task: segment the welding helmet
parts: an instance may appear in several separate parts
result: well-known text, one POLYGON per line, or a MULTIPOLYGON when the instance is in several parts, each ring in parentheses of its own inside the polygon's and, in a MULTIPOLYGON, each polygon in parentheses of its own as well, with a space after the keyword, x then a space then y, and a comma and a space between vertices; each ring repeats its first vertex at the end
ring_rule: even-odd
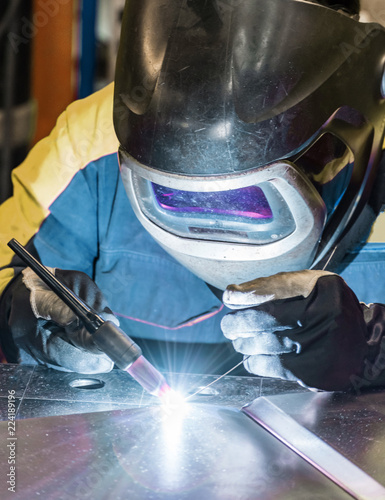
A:
POLYGON ((318 4, 294 0, 127 0, 124 12, 115 83, 114 125, 120 144, 119 156, 122 178, 134 211, 144 227, 167 252, 198 276, 217 288, 280 272, 314 267, 325 260, 353 226, 370 200, 383 143, 385 108, 385 30, 378 24, 364 24, 342 13, 318 4))

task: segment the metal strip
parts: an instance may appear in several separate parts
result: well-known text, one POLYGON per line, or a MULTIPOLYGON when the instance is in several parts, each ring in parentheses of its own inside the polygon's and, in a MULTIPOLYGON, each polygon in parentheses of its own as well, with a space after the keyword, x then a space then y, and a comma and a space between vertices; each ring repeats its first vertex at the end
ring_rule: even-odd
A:
POLYGON ((297 422, 265 397, 260 397, 241 410, 258 423, 305 460, 356 499, 361 500, 385 500, 385 488, 375 480, 321 439, 297 422))

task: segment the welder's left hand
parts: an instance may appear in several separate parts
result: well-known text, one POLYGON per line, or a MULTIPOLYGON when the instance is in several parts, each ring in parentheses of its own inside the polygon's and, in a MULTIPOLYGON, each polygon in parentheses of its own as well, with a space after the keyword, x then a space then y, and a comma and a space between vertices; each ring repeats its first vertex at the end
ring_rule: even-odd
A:
MULTIPOLYGON (((72 371, 85 374, 104 373, 111 371, 114 365, 111 359, 97 348, 91 335, 73 312, 30 268, 25 268, 12 283, 7 292, 9 296, 5 299, 9 306, 6 325, 2 325, 4 331, 10 335, 17 350, 20 360, 31 360, 55 369, 65 371, 72 371)), ((51 269, 57 278, 105 319, 118 324, 119 322, 108 307, 101 291, 93 280, 87 274, 72 270, 51 269)))
POLYGON ((228 314, 223 318, 221 326, 225 336, 232 341, 236 351, 250 356, 245 362, 245 368, 253 374, 295 381, 307 387, 328 390, 343 390, 355 385, 354 381, 365 381, 361 385, 373 385, 365 380, 365 367, 370 363, 375 363, 385 331, 385 306, 373 303, 368 307, 358 301, 355 295, 340 276, 324 271, 304 271, 281 273, 265 278, 261 278, 239 285, 230 285, 223 294, 223 302, 227 307, 238 310, 228 314))

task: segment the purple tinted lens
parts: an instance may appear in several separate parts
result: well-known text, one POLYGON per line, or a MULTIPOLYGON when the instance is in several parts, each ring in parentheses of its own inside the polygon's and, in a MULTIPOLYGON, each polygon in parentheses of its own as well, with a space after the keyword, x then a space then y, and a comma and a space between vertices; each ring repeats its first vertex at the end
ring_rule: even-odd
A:
POLYGON ((273 217, 271 209, 265 196, 261 188, 254 186, 233 190, 217 192, 194 192, 175 190, 152 183, 154 193, 159 206, 166 210, 184 213, 195 212, 203 214, 215 214, 238 216, 246 217, 254 219, 269 219, 273 217))

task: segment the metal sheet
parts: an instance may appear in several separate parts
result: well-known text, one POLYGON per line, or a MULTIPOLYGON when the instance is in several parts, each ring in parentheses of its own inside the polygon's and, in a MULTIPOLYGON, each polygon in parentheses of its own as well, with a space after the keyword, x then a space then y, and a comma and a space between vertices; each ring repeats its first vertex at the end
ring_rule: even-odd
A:
POLYGON ((253 500, 257 499, 272 500, 345 499, 351 497, 344 492, 240 411, 226 407, 201 404, 189 404, 187 413, 167 413, 159 406, 116 411, 21 420, 17 422, 16 435, 11 440, 6 422, 0 422, 0 469, 3 475, 2 498, 32 499, 37 498, 51 499, 134 500, 172 499, 179 500, 202 499, 219 500, 253 500), (16 439, 16 496, 5 488, 9 451, 4 444, 16 439))
POLYGON ((384 421, 385 409, 384 392, 379 393, 368 393, 360 396, 338 393, 309 393, 273 396, 265 398, 259 398, 244 408, 244 412, 260 424, 280 440, 307 460, 332 479, 352 493, 358 499, 385 499, 385 467, 383 458, 385 450, 385 434, 384 421))
MULTIPOLYGON (((142 388, 126 373, 120 370, 114 370, 110 373, 93 376, 58 371, 39 366, 7 365, 0 365, 0 420, 6 420, 6 400, 9 390, 14 391, 19 403, 17 418, 30 418, 59 415, 148 406, 156 404, 156 398, 144 392, 142 388), (102 383, 101 387, 90 390, 83 387, 77 388, 73 383, 80 379, 97 379, 102 383)), ((258 377, 246 377, 232 376, 220 381, 216 389, 197 396, 194 400, 212 404, 239 408, 260 395, 261 385, 262 380, 258 377)), ((210 375, 184 374, 176 374, 170 373, 165 375, 170 384, 175 388, 187 393, 214 380, 217 377, 210 375)), ((290 389, 294 384, 284 385, 280 388, 281 392, 290 389)))
MULTIPOLYGON (((19 419, 89 412, 147 406, 154 405, 155 398, 145 393, 139 385, 126 373, 120 370, 114 370, 109 373, 95 376, 57 371, 40 366, 14 365, 0 365, 0 421, 7 418, 5 411, 8 390, 14 390, 19 402, 17 417, 19 419), (91 390, 73 387, 72 383, 78 379, 99 379, 104 385, 99 388, 91 390)), ((226 376, 215 385, 212 389, 194 398, 193 402, 202 402, 214 405, 227 406, 239 409, 243 406, 261 395, 267 395, 292 392, 304 392, 305 390, 295 383, 257 377, 226 376)), ((166 378, 172 387, 187 394, 213 381, 217 377, 213 375, 207 375, 175 373, 166 373, 166 378)))

